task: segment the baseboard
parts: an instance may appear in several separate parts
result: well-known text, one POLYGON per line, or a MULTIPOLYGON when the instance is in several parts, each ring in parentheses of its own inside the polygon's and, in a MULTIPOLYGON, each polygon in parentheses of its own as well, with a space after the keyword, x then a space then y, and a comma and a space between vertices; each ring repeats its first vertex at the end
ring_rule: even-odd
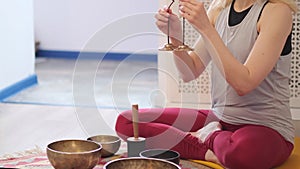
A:
POLYGON ((10 86, 5 88, 2 90, 0 90, 0 102, 1 102, 6 98, 22 90, 38 83, 37 77, 36 75, 32 75, 28 77, 10 86))
POLYGON ((300 108, 295 109, 297 108, 292 108, 291 111, 292 115, 292 119, 295 120, 300 120, 300 108))
POLYGON ((157 55, 155 54, 150 54, 130 53, 119 53, 111 52, 107 53, 97 52, 88 52, 70 51, 66 51, 48 50, 39 50, 36 52, 36 56, 39 57, 57 58, 70 59, 92 59, 111 60, 122 60, 127 59, 145 61, 150 61, 157 62, 157 55))

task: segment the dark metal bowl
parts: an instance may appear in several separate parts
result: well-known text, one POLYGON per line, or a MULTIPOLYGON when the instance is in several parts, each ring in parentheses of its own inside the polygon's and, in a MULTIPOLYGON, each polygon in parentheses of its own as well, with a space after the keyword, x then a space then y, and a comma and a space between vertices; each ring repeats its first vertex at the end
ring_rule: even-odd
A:
POLYGON ((102 146, 96 142, 84 140, 60 140, 62 141, 57 141, 49 144, 47 147, 47 156, 52 166, 56 169, 73 169, 78 168, 90 169, 94 168, 97 164, 99 160, 99 155, 100 157, 101 153, 102 146))
POLYGON ((177 164, 164 160, 153 158, 134 157, 130 157, 132 158, 124 158, 113 160, 109 162, 104 165, 103 169, 180 169, 180 168, 177 164))
POLYGON ((89 137, 88 140, 94 141, 101 144, 102 145, 101 156, 102 157, 108 157, 113 155, 119 150, 121 142, 121 139, 119 137, 111 135, 97 135, 95 136, 89 137))
POLYGON ((162 149, 150 149, 140 152, 140 157, 152 158, 156 158, 165 160, 173 162, 176 164, 179 164, 180 160, 180 154, 177 152, 172 150, 162 149))

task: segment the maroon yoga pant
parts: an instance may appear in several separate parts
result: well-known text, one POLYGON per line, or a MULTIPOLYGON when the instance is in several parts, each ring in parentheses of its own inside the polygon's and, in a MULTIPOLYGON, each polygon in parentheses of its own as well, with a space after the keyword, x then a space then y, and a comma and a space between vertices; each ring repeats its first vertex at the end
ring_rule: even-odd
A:
MULTIPOLYGON (((190 159, 198 159, 203 160, 208 149, 212 150, 223 165, 228 168, 233 169, 268 169, 282 164, 289 156, 293 148, 293 144, 287 141, 276 131, 268 127, 257 125, 232 125, 219 120, 210 110, 199 110, 183 108, 167 108, 163 109, 139 109, 139 136, 146 138, 146 149, 158 148, 171 149, 180 153, 181 158, 190 159), (195 132, 211 121, 220 121, 223 130, 214 132, 208 137, 204 143, 200 141, 197 137, 192 136, 189 132, 195 132)), ((132 116, 131 111, 125 111, 118 116, 115 129, 118 135, 125 140, 129 137, 133 136, 132 116)))

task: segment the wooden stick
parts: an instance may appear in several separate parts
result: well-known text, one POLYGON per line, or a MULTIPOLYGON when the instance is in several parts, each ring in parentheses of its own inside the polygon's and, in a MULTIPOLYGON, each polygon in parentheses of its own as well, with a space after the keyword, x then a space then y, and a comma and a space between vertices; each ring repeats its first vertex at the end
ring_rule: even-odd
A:
POLYGON ((134 138, 137 139, 138 139, 139 135, 139 131, 138 124, 139 120, 138 119, 138 105, 136 104, 134 105, 132 105, 132 112, 133 128, 134 138))

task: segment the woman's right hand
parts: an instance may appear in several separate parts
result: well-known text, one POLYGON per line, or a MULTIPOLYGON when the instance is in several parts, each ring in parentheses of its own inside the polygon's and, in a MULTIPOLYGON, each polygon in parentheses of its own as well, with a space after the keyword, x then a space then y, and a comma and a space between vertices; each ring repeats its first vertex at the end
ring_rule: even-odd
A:
POLYGON ((172 10, 166 7, 164 8, 159 10, 158 12, 155 16, 156 20, 156 24, 159 29, 165 34, 167 35, 168 33, 168 21, 170 18, 169 25, 170 23, 169 30, 169 34, 170 38, 182 41, 182 32, 181 23, 177 15, 173 14, 172 10))

